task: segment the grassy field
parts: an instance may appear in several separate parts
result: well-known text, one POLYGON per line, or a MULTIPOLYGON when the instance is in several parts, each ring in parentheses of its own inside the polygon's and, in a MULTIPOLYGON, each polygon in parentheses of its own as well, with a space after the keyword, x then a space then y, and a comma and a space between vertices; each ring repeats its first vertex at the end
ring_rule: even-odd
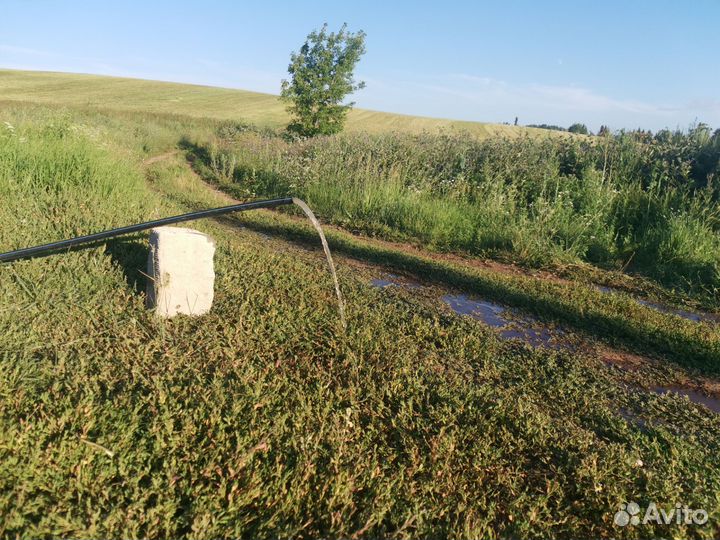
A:
MULTIPOLYGON (((636 538, 660 536, 712 538, 720 534, 720 417, 706 407, 660 389, 693 390, 717 396, 720 371, 720 324, 691 321, 638 302, 638 296, 686 310, 687 295, 639 277, 577 263, 553 274, 354 235, 348 222, 326 230, 347 302, 348 330, 339 324, 332 284, 314 230, 298 213, 261 211, 192 225, 216 238, 216 301, 208 316, 160 321, 144 308, 145 235, 139 234, 88 249, 0 266, 0 537, 261 537, 636 538), (495 302, 560 332, 566 346, 546 349, 507 339, 474 318, 456 315, 442 299, 458 293, 495 302), (677 503, 708 511, 707 525, 650 525, 620 528, 612 524, 620 504, 631 501, 671 508, 677 503), (395 273, 423 287, 376 287, 371 281, 395 273), (617 289, 606 295, 597 284, 617 289)), ((210 145, 226 126, 210 119, 155 112, 104 110, 76 103, 70 108, 5 101, 0 122, 0 251, 232 201, 218 186, 242 195, 234 183, 210 185, 198 173, 197 148, 210 145)))
MULTIPOLYGON (((0 70, 0 100, 15 100, 131 111, 170 113, 205 118, 237 120, 275 129, 283 127, 289 122, 284 106, 275 95, 233 89, 114 77, 77 74, 5 70, 0 70)), ((355 109, 350 112, 347 127, 349 131, 383 132, 392 131, 418 133, 423 131, 460 130, 469 132, 480 137, 534 135, 549 135, 546 130, 485 123, 429 118, 355 109)))
POLYGON ((720 135, 706 138, 705 133, 677 135, 679 144, 638 142, 629 134, 600 140, 559 138, 477 139, 461 135, 349 134, 303 141, 287 141, 280 137, 226 121, 210 139, 185 140, 182 147, 191 153, 195 170, 206 180, 240 198, 295 195, 307 199, 325 220, 363 234, 415 243, 425 249, 460 252, 537 267, 557 267, 586 263, 645 276, 666 287, 685 292, 712 309, 720 308, 720 193, 715 182, 712 161, 720 156, 720 135), (707 171, 688 172, 707 155, 707 171), (684 148, 694 148, 691 155, 683 155, 684 148))

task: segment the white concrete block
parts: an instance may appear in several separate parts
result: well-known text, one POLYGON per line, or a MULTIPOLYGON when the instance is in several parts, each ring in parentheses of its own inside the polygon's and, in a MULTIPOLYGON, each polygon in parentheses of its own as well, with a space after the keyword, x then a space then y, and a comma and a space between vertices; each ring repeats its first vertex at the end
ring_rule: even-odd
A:
POLYGON ((157 316, 165 318, 172 317, 178 314, 202 315, 211 309, 214 292, 214 259, 215 245, 214 240, 209 236, 193 229, 174 227, 159 227, 151 230, 149 242, 150 248, 148 263, 147 303, 149 308, 155 309, 157 316))

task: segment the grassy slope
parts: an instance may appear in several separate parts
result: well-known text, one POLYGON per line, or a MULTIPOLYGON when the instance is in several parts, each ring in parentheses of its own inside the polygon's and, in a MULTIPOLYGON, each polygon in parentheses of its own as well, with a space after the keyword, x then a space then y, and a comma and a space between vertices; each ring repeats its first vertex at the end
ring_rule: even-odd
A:
MULTIPOLYGON (((720 428, 718 417, 686 401, 641 390, 659 379, 683 378, 688 367, 717 375, 719 331, 640 307, 622 296, 602 296, 591 287, 474 270, 381 248, 336 230, 330 234, 348 304, 348 334, 339 332, 331 283, 318 248, 308 251, 281 239, 312 239, 310 227, 287 215, 260 212, 221 222, 205 221, 192 224, 217 238, 217 300, 208 317, 158 322, 143 308, 139 271, 147 254, 143 235, 80 252, 2 266, 0 284, 0 532, 3 536, 152 537, 424 536, 443 537, 607 537, 619 534, 611 520, 620 501, 681 502, 710 511, 712 526, 685 530, 647 527, 622 533, 713 536, 717 532, 720 479, 717 444, 720 428), (431 283, 500 299, 614 344, 651 352, 665 363, 636 372, 607 367, 591 354, 546 352, 498 340, 487 327, 443 312, 435 300, 370 287, 367 280, 378 272, 369 262, 414 274, 431 283), (252 229, 274 234, 270 241, 254 234, 252 229), (362 267, 350 265, 351 257, 367 261, 362 267)), ((188 133, 200 136, 206 126, 172 118, 51 111, 17 105, 2 112, 15 131, 2 153, 1 250, 117 224, 217 204, 223 200, 199 181, 179 155, 143 167, 141 160, 188 133)))
MULTIPOLYGON (((287 124, 287 116, 283 104, 274 95, 231 89, 176 83, 91 75, 45 72, 0 70, 0 100, 15 100, 138 111, 170 113, 206 118, 243 120, 257 125, 278 128, 287 124)), ((411 132, 432 131, 440 129, 463 129, 482 137, 499 135, 516 136, 524 133, 548 135, 547 130, 483 123, 429 118, 356 109, 351 111, 347 127, 348 131, 400 131, 411 132)))

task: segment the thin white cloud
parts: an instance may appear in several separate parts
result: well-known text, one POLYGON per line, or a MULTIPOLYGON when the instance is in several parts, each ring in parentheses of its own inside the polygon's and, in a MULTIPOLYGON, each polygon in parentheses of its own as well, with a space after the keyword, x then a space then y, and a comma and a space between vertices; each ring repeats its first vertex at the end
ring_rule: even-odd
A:
POLYGON ((513 84, 503 81, 487 77, 482 77, 466 74, 457 74, 451 77, 468 84, 463 85, 463 90, 459 91, 455 87, 441 86, 431 86, 434 90, 474 100, 485 100, 489 97, 500 98, 504 104, 527 104, 556 109, 598 112, 619 111, 647 114, 662 113, 663 107, 638 101, 617 99, 597 93, 585 87, 539 84, 535 83, 524 85, 513 84))
POLYGON ((682 103, 655 103, 645 100, 621 98, 604 94, 583 86, 533 83, 513 83, 491 77, 462 73, 453 73, 445 76, 393 81, 374 81, 368 78, 368 88, 357 98, 358 106, 406 113, 448 118, 494 122, 513 122, 517 116, 522 124, 547 123, 567 126, 575 122, 583 122, 596 131, 603 123, 613 129, 642 127, 653 129, 687 127, 696 120, 716 126, 720 124, 720 101, 715 98, 698 98, 682 103))
POLYGON ((584 87, 531 83, 524 85, 514 84, 494 78, 463 74, 451 74, 438 81, 386 81, 367 78, 369 93, 363 91, 358 100, 360 106, 371 107, 395 94, 395 112, 484 121, 509 121, 519 114, 529 123, 555 123, 567 125, 576 121, 583 121, 596 127, 609 123, 615 127, 686 127, 697 118, 715 125, 720 123, 720 99, 700 98, 678 105, 658 104, 636 100, 620 99, 604 95, 584 87), (365 96, 374 98, 366 102, 365 96))
POLYGON ((48 51, 46 51, 6 44, 0 44, 0 52, 17 55, 22 55, 40 57, 50 57, 57 56, 56 54, 48 51))
POLYGON ((599 94, 587 88, 533 84, 526 89, 524 93, 536 96, 549 107, 599 112, 604 111, 621 111, 635 113, 661 113, 662 109, 658 106, 638 101, 617 99, 599 94))
POLYGON ((691 110, 697 110, 718 113, 720 113, 720 100, 712 98, 697 98, 688 103, 685 108, 691 110))

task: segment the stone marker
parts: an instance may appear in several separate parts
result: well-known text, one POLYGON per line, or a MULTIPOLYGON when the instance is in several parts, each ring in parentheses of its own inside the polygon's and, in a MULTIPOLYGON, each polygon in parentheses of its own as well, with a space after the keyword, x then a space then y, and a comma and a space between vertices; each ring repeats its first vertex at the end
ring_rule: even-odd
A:
POLYGON ((213 259, 215 248, 214 240, 209 236, 192 229, 176 227, 159 227, 151 230, 149 241, 150 247, 148 262, 147 306, 155 309, 158 317, 168 318, 179 314, 200 315, 210 310, 213 301, 214 275, 213 259))

